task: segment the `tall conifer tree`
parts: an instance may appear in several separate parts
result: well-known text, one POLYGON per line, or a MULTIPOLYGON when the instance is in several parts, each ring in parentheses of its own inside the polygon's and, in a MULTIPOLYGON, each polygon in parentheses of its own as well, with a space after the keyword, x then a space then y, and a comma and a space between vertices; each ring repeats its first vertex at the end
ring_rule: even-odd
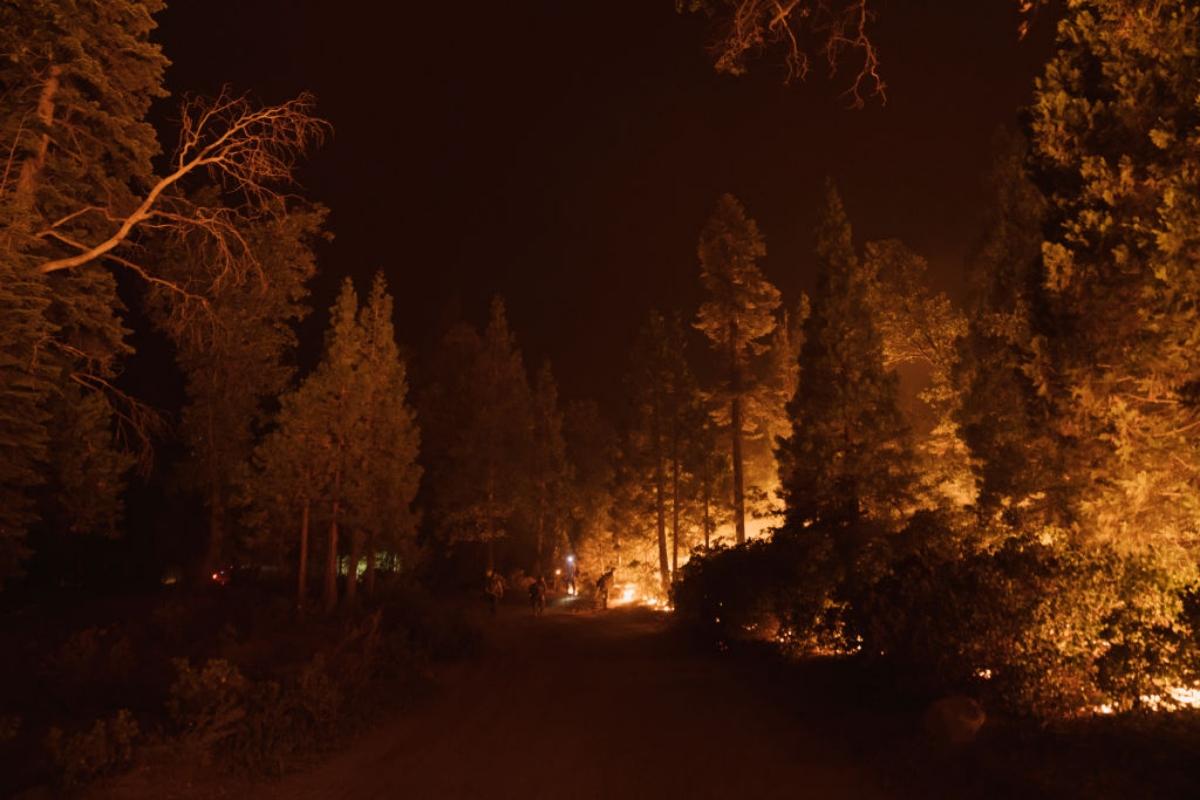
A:
POLYGON ((239 468, 247 462, 270 405, 286 389, 294 374, 289 355, 297 343, 293 325, 308 314, 306 283, 317 273, 313 247, 325 217, 325 209, 296 207, 284 216, 262 221, 243 234, 256 255, 257 275, 226 281, 212 288, 194 286, 197 276, 207 271, 191 263, 212 256, 206 247, 189 248, 180 255, 179 264, 164 266, 164 275, 186 288, 207 292, 205 311, 198 312, 174 291, 154 289, 151 310, 155 321, 175 343, 177 359, 185 377, 188 398, 179 432, 190 453, 184 464, 184 482, 204 500, 210 518, 201 575, 211 572, 227 553, 227 510, 239 468))
POLYGON ((407 550, 417 521, 412 506, 421 472, 416 462, 419 440, 414 414, 408 404, 406 370, 395 339, 393 323, 393 302, 381 272, 376 274, 367 301, 357 317, 363 358, 354 373, 353 395, 349 403, 358 421, 351 433, 348 450, 352 455, 344 484, 350 540, 346 603, 353 604, 357 591, 357 572, 365 550, 367 587, 373 586, 377 551, 386 545, 394 554, 398 548, 407 550))
MULTIPOLYGON (((152 100, 163 95, 162 76, 167 62, 149 36, 162 3, 157 0, 82 0, 70 3, 21 0, 0 6, 0 84, 6 88, 0 101, 0 141, 8 155, 0 189, 0 227, 5 262, 6 306, 19 319, 5 345, 16 389, 2 400, 9 405, 0 414, 24 420, 12 432, 32 445, 14 458, 14 478, 27 488, 48 481, 41 512, 56 529, 111 532, 120 514, 120 496, 131 459, 121 453, 114 437, 117 419, 111 404, 123 405, 121 419, 137 419, 113 384, 120 358, 128 353, 114 278, 107 271, 43 278, 32 275, 38 263, 72 240, 86 239, 100 221, 97 214, 74 214, 90 207, 126 207, 151 178, 151 158, 159 151, 155 134, 144 118, 152 100), (63 218, 53 237, 41 233, 63 218), (15 377, 20 364, 30 372, 15 377), (35 307, 43 319, 30 316, 35 307), (37 442, 51 443, 45 451, 37 442)), ((5 526, 5 538, 17 541, 34 518, 27 501, 12 503, 13 517, 5 526)))
POLYGON ((740 202, 732 195, 724 194, 701 234, 698 247, 702 283, 708 296, 699 311, 696 327, 705 333, 720 361, 723 378, 719 393, 728 406, 733 484, 733 513, 737 542, 745 542, 745 494, 743 438, 750 423, 746 414, 747 399, 755 389, 753 363, 768 348, 763 340, 772 333, 776 324, 774 313, 780 302, 779 292, 763 275, 756 262, 766 254, 766 246, 755 222, 747 216, 740 202))
POLYGON ((432 478, 442 534, 452 541, 481 542, 488 570, 496 566, 495 543, 508 535, 523 496, 527 496, 529 445, 533 427, 530 388, 519 349, 509 325, 503 300, 498 296, 492 300, 489 322, 481 338, 460 328, 447 342, 442 354, 454 362, 439 366, 439 372, 459 373, 458 379, 448 378, 435 396, 447 398, 454 414, 440 416, 427 399, 425 405, 439 437, 444 437, 445 454, 432 478))
POLYGON ((1200 128, 1196 114, 1196 88, 1200 81, 1200 8, 1185 0, 1071 0, 1059 26, 1058 49, 1039 82, 1032 111, 1032 147, 1050 203, 1049 234, 1043 248, 1047 308, 1034 341, 1039 389, 1055 403, 1058 432, 1066 444, 1064 468, 1076 485, 1073 509, 1080 534, 1127 545, 1194 542, 1200 526, 1200 323, 1200 128))
POLYGON ((535 546, 535 572, 543 575, 549 566, 549 555, 562 544, 568 509, 568 491, 573 476, 567 456, 563 430, 563 414, 559 406, 558 388, 548 361, 539 369, 535 382, 532 399, 532 432, 530 470, 534 520, 535 546))
POLYGON ((836 189, 829 183, 824 213, 817 232, 818 283, 811 302, 811 313, 805 325, 798 390, 789 408, 794 423, 790 438, 780 444, 780 457, 784 467, 783 490, 787 506, 787 527, 795 532, 816 524, 839 532, 854 540, 877 531, 896 529, 910 508, 913 477, 908 429, 898 407, 898 383, 895 374, 885 369, 883 342, 876 326, 869 275, 854 251, 851 227, 836 189))

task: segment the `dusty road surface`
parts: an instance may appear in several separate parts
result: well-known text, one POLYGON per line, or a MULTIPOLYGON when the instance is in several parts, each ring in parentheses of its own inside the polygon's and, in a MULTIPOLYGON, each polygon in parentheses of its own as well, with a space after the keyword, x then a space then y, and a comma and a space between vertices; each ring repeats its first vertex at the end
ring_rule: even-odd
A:
POLYGON ((496 621, 485 656, 450 675, 438 698, 356 742, 353 748, 310 772, 294 775, 263 789, 265 796, 281 798, 522 798, 526 800, 588 798, 856 798, 881 796, 850 762, 830 751, 817 731, 808 731, 769 702, 769 691, 745 685, 717 657, 695 654, 666 629, 662 616, 650 611, 614 610, 604 614, 571 614, 557 608, 537 619, 513 609, 496 621))
POLYGON ((485 652, 446 670, 434 695, 354 741, 322 763, 278 780, 256 783, 181 765, 131 774, 91 796, 124 800, 218 800, 253 797, 299 800, 412 798, 416 800, 547 800, 721 798, 736 800, 759 798, 876 798, 885 796, 861 765, 829 743, 836 738, 780 708, 764 678, 739 670, 731 657, 698 652, 670 628, 666 616, 643 608, 579 614, 559 605, 537 619, 521 608, 506 608, 489 624, 485 652))

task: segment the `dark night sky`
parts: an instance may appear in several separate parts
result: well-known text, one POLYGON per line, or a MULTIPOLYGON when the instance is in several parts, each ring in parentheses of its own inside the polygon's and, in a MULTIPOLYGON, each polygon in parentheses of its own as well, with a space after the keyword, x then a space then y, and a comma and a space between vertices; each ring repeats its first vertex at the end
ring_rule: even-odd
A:
POLYGON ((395 3, 368 12, 368 4, 309 0, 176 0, 160 19, 159 39, 174 64, 167 76, 170 90, 212 92, 224 81, 272 102, 311 88, 337 132, 333 141, 314 155, 301 177, 311 196, 331 206, 335 242, 324 251, 316 301, 326 307, 340 276, 385 270, 396 296, 398 335, 415 350, 427 346, 453 297, 469 320, 482 321, 489 296, 502 292, 529 364, 551 358, 567 396, 613 397, 634 330, 652 305, 694 312, 699 299, 694 242, 719 192, 737 193, 760 223, 769 244, 765 269, 790 304, 811 281, 811 234, 825 174, 838 179, 860 241, 897 235, 931 259, 942 288, 961 293, 961 261, 977 234, 984 172, 996 128, 1013 123, 1049 50, 1051 23, 1041 19, 1028 41, 1018 42, 1014 0, 881 0, 875 31, 889 88, 888 106, 850 112, 837 96, 847 83, 814 74, 807 84, 784 86, 775 60, 760 61, 744 79, 716 75, 704 53, 705 20, 675 15, 672 0, 519 0, 515 2, 395 3))

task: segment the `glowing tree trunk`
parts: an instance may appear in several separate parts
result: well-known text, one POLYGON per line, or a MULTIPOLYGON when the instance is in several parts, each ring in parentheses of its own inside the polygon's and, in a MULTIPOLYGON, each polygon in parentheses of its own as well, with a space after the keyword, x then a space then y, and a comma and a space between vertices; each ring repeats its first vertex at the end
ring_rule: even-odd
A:
MULTIPOLYGON (((734 518, 737 544, 743 544, 745 540, 744 480, 743 473, 742 432, 743 421, 742 388, 741 377, 736 348, 731 347, 730 357, 731 407, 731 421, 734 518)), ((730 323, 730 342, 738 342, 738 323, 733 319, 730 323)))
POLYGON ((667 560, 666 478, 666 470, 662 469, 662 458, 657 458, 654 469, 654 497, 655 527, 659 535, 659 575, 662 580, 662 590, 666 591, 671 584, 671 565, 667 560))
POLYGON ((706 551, 710 549, 710 539, 712 527, 710 509, 710 494, 707 482, 704 487, 703 498, 703 523, 704 547, 706 551))
POLYGON ((24 161, 17 181, 16 194, 18 208, 25 210, 32 207, 38 177, 44 167, 51 140, 50 131, 53 126, 55 107, 55 99, 60 86, 61 64, 52 64, 49 69, 47 80, 43 83, 37 106, 37 117, 44 130, 38 141, 37 149, 34 155, 24 161))
POLYGON ((678 574, 679 533, 680 517, 680 467, 678 422, 678 412, 676 418, 672 439, 672 532, 671 537, 672 543, 671 574, 673 579, 677 578, 678 574))
POLYGON ((733 509, 736 543, 745 542, 745 517, 743 436, 746 395, 754 391, 754 361, 765 349, 763 341, 777 326, 775 311, 780 301, 779 291, 763 275, 756 262, 766 255, 766 245, 755 223, 735 197, 727 194, 722 196, 700 236, 697 252, 701 267, 701 281, 709 297, 698 311, 696 327, 707 336, 714 351, 726 364, 726 384, 723 388, 730 405, 730 428, 732 449, 733 509))
POLYGON ((666 481, 663 455, 661 451, 661 438, 656 424, 654 433, 655 485, 656 526, 660 568, 660 576, 663 591, 668 591, 670 584, 670 568, 667 551, 665 509, 666 503, 666 481))
POLYGON ((329 530, 324 583, 323 608, 327 613, 331 612, 336 608, 338 599, 337 584, 338 560, 338 550, 340 502, 341 474, 339 469, 335 474, 330 526, 329 530))

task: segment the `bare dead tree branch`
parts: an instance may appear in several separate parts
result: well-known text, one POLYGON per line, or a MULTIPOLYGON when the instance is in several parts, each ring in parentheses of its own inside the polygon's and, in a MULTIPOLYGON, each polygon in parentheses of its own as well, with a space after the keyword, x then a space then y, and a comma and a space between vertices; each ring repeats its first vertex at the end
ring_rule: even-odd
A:
POLYGON ((153 443, 155 435, 165 427, 163 419, 158 412, 119 389, 109 381, 96 374, 76 371, 70 377, 72 381, 90 391, 100 391, 106 396, 117 422, 114 436, 122 449, 134 455, 138 473, 144 476, 149 474, 153 464, 154 450, 153 443))
POLYGON ((153 462, 153 438, 166 427, 162 416, 151 407, 139 401, 120 389, 96 371, 99 363, 95 356, 61 341, 53 341, 53 347, 72 356, 84 369, 74 370, 68 375, 71 381, 88 391, 95 391, 103 394, 112 410, 117 423, 113 435, 121 448, 133 454, 140 474, 148 474, 153 462))
POLYGON ((3 197, 7 189, 10 176, 15 163, 18 148, 26 130, 26 123, 28 116, 28 111, 21 118, 8 151, 3 172, 0 176, 0 197, 3 197))
MULTIPOLYGON (((845 95, 852 108, 862 108, 870 98, 886 103, 886 87, 880 67, 879 51, 869 30, 874 18, 874 0, 676 0, 677 11, 705 12, 715 21, 716 39, 709 47, 717 71, 735 75, 745 74, 749 59, 772 49, 781 51, 786 74, 785 83, 806 80, 810 71, 810 52, 823 53, 832 78, 843 63, 857 55, 857 70, 845 95)), ((1017 37, 1024 38, 1034 23, 1038 10, 1050 0, 1014 0, 1021 16, 1017 37)))
MULTIPOLYGON (((97 242, 74 244, 75 253, 43 262, 37 269, 44 274, 76 268, 107 256, 141 229, 157 229, 184 239, 191 233, 202 232, 216 245, 216 284, 255 266, 254 256, 241 234, 243 223, 282 207, 282 188, 291 184, 297 159, 326 136, 331 127, 313 114, 315 99, 308 92, 279 105, 256 107, 243 95, 233 95, 227 88, 214 100, 191 97, 182 104, 179 142, 172 162, 173 170, 153 184, 133 211, 123 214, 113 209, 97 210, 115 224, 109 235, 97 242), (180 185, 186 179, 203 175, 215 182, 234 203, 206 206, 190 201, 180 185)), ((86 208, 67 214, 37 236, 66 243, 59 229, 95 208, 86 208)))
POLYGON ((717 71, 737 75, 746 73, 748 60, 766 50, 776 48, 782 50, 787 82, 807 79, 811 66, 810 51, 824 53, 831 75, 835 74, 842 61, 852 52, 861 52, 862 63, 847 94, 855 107, 863 106, 868 95, 886 103, 886 88, 879 71, 878 50, 867 32, 873 17, 869 0, 677 0, 677 8, 707 11, 717 22, 717 39, 710 47, 717 71))

